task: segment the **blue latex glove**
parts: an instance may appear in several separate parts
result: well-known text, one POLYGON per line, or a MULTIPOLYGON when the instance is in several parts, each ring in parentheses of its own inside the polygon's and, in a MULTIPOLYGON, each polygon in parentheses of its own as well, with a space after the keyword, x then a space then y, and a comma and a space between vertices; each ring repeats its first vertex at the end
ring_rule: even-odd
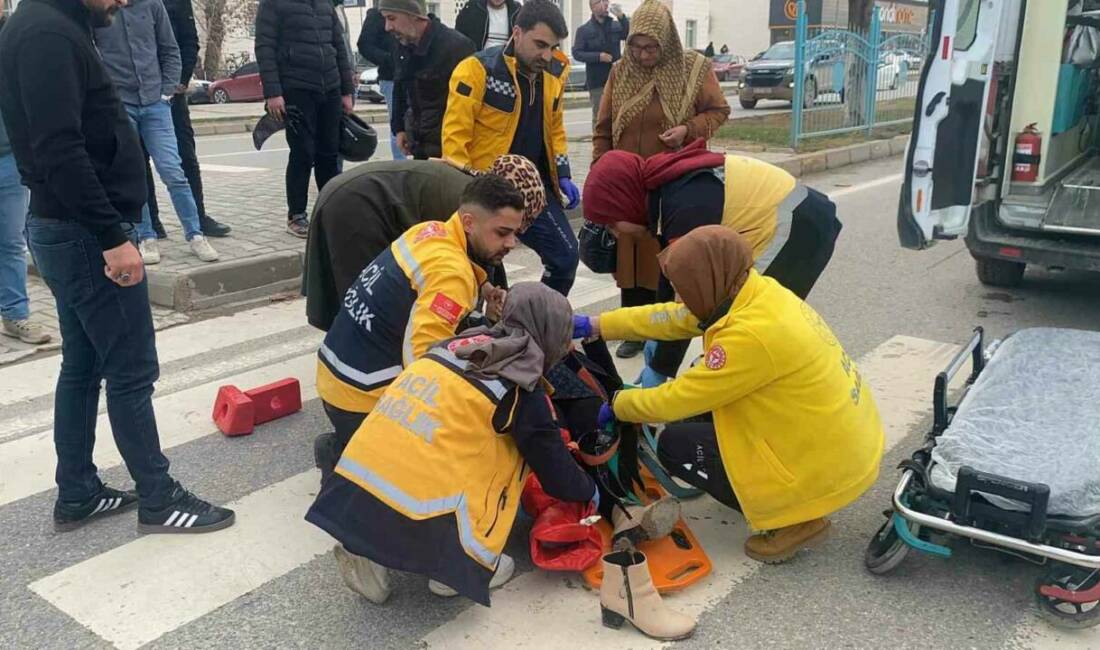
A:
POLYGON ((608 402, 601 405, 597 420, 598 428, 602 430, 606 428, 610 424, 615 421, 615 416, 611 406, 608 402))
POLYGON ((573 316, 573 339, 587 339, 591 337, 593 333, 593 328, 590 316, 575 314, 573 316))
POLYGON ((573 182, 570 178, 562 177, 559 181, 559 188, 568 200, 568 204, 564 207, 569 210, 576 208, 581 199, 581 191, 573 182))

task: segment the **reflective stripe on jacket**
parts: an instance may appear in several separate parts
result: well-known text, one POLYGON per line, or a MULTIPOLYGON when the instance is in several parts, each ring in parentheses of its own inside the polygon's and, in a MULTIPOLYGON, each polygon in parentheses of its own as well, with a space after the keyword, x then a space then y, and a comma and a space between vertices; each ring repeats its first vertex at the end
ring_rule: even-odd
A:
POLYGON ((476 306, 480 286, 486 279, 486 272, 468 258, 466 237, 460 219, 456 214, 445 223, 434 221, 418 224, 407 231, 365 269, 346 293, 340 310, 318 352, 317 381, 318 394, 326 402, 346 411, 361 413, 370 412, 386 387, 408 366, 423 355, 431 345, 453 336, 459 323, 476 306))

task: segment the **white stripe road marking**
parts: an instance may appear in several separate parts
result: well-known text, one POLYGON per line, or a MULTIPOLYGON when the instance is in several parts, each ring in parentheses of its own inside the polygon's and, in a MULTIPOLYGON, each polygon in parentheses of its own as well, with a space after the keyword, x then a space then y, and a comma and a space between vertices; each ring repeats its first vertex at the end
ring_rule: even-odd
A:
MULTIPOLYGON (((546 631, 539 641, 554 647, 619 648, 628 643, 632 648, 654 648, 662 645, 632 632, 613 631, 600 625, 594 594, 573 589, 576 576, 565 577, 537 570, 518 577, 493 595, 493 608, 471 607, 424 637, 427 646, 437 648, 516 647, 529 645, 531 628, 546 631)), ((931 404, 931 388, 935 375, 946 366, 955 350, 954 346, 926 340, 897 336, 879 346, 859 362, 859 367, 872 388, 885 425, 888 447, 894 445, 925 417, 931 404)), ((713 563, 713 571, 703 582, 666 599, 672 608, 696 617, 722 599, 736 585, 761 567, 742 553, 742 542, 749 534, 742 517, 706 496, 683 503, 685 518, 713 563)))
POLYGON ((870 189, 899 181, 903 178, 903 174, 899 173, 879 178, 852 186, 838 189, 828 193, 829 198, 834 200, 838 198, 870 189))
MULTIPOLYGON (((266 384, 287 377, 296 377, 300 380, 303 402, 316 397, 316 353, 310 353, 281 362, 154 399, 162 448, 166 450, 217 432, 210 416, 219 385, 234 384, 243 390, 266 384)), ((0 506, 51 488, 54 484, 55 457, 52 431, 46 431, 0 444, 0 506)), ((101 470, 121 464, 122 459, 114 445, 109 443, 111 427, 108 416, 102 413, 97 420, 98 439, 93 458, 101 470)))
POLYGON ((131 650, 141 646, 228 603, 330 550, 334 540, 302 518, 318 490, 319 474, 311 470, 272 485, 226 506, 236 510, 236 525, 212 535, 149 535, 118 547, 35 582, 29 588, 104 639, 123 650, 131 650))
MULTIPOLYGON (((189 357, 302 327, 305 323, 303 316, 304 301, 291 301, 238 313, 232 316, 215 318, 168 329, 156 334, 158 359, 162 365, 189 357)), ((41 359, 0 369, 0 406, 50 394, 55 390, 60 365, 61 355, 41 359)))

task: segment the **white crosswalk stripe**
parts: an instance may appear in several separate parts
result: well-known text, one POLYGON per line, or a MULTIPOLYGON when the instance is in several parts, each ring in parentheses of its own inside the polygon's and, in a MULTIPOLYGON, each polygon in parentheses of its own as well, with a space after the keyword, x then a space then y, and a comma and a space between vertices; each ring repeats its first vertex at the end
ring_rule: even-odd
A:
MULTIPOLYGON (((42 608, 119 649, 139 648, 249 598, 253 608, 264 608, 263 591, 297 570, 323 562, 334 541, 301 518, 317 493, 318 475, 312 469, 256 487, 228 505, 237 511, 236 525, 211 535, 150 535, 122 541, 88 557, 33 577, 22 584, 42 608)), ((600 626, 595 594, 574 588, 577 579, 535 570, 521 574, 493 595, 493 608, 469 607, 424 633, 403 640, 399 645, 438 648, 526 647, 643 648, 662 646, 629 630, 615 631, 600 626)), ((173 387, 154 398, 163 442, 170 458, 172 448, 218 434, 209 417, 217 387, 231 382, 245 388, 292 375, 301 381, 304 401, 315 398, 314 355, 321 335, 303 330, 300 339, 264 353, 249 352, 257 365, 226 363, 204 373, 182 366, 177 373, 191 373, 186 383, 167 375, 160 384, 173 387)), ((859 360, 860 369, 872 387, 887 430, 887 447, 893 447, 916 430, 929 413, 931 382, 957 348, 952 345, 906 336, 892 336, 859 360)), ((741 543, 748 533, 742 520, 712 500, 703 498, 684 503, 686 519, 713 562, 714 570, 703 582, 668 599, 671 606, 695 616, 711 610, 742 583, 768 577, 759 565, 743 555, 741 543)), ((169 364, 294 331, 303 325, 301 302, 260 308, 231 317, 181 326, 157 335, 161 363, 169 364)), ((0 512, 53 488, 54 458, 51 431, 38 431, 38 411, 24 414, 23 426, 0 415, 0 512)), ((14 368, 0 370, 0 406, 44 399, 52 389, 58 358, 31 362, 39 376, 14 368)), ((1014 633, 1019 647, 1100 647, 1100 632, 1063 633, 1027 619, 1014 633)), ((619 291, 605 278, 582 271, 570 300, 579 309, 616 297, 619 291)), ((109 419, 100 415, 95 460, 102 470, 122 462, 111 441, 109 419)), ((416 618, 418 614, 400 600, 378 609, 356 602, 360 617, 379 613, 416 618)), ((187 529, 195 525, 199 515, 174 510, 163 526, 187 529)), ((537 279, 538 269, 510 267, 510 280, 537 279)), ((640 357, 619 364, 624 377, 633 378, 642 365, 640 357)), ((101 499, 95 512, 119 509, 122 498, 101 499)), ((345 589, 340 583, 312 584, 317 594, 345 589)), ((52 639, 48 645, 92 645, 83 639, 52 639)), ((728 639, 717 647, 751 644, 748 632, 743 639, 728 639)), ((813 585, 808 588, 828 597, 828 585, 813 585)), ((883 482, 895 480, 890 467, 883 467, 883 482)), ((358 644, 375 645, 371 636, 365 633, 358 644)), ((696 341, 688 360, 700 351, 696 341)))

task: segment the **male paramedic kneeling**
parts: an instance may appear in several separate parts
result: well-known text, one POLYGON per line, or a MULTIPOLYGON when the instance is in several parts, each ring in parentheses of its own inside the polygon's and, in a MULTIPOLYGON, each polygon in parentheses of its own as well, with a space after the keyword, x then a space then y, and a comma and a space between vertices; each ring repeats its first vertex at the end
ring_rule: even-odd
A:
POLYGON ((428 575, 432 592, 442 596, 462 595, 488 607, 490 589, 505 583, 514 572, 514 561, 502 553, 520 505, 519 496, 531 467, 550 496, 569 502, 591 502, 590 513, 598 508, 599 495, 594 481, 578 466, 564 446, 545 387, 544 373, 563 358, 570 348, 572 310, 566 298, 538 283, 519 283, 510 290, 501 321, 491 328, 473 328, 435 346, 401 373, 359 428, 305 518, 340 541, 334 552, 346 585, 373 602, 382 604, 390 593, 387 568, 428 575))
MULTIPOLYGON (((326 413, 335 427, 335 434, 323 434, 315 441, 315 459, 324 477, 331 472, 351 436, 375 406, 387 386, 434 343, 453 336, 463 320, 476 305, 487 275, 484 268, 498 264, 517 244, 517 234, 523 225, 526 198, 513 182, 499 175, 488 174, 477 178, 464 189, 457 213, 446 222, 430 221, 412 227, 364 269, 344 297, 343 304, 318 352, 317 385, 326 413)), ((498 304, 503 298, 502 291, 486 287, 487 298, 498 304)))
POLYGON ((703 334, 705 354, 700 364, 660 387, 619 391, 601 412, 601 425, 614 419, 631 422, 668 422, 657 444, 660 460, 673 475, 703 490, 721 502, 742 512, 755 533, 745 544, 746 555, 761 562, 779 563, 826 539, 830 523, 823 518, 854 501, 876 481, 885 437, 869 386, 821 317, 809 306, 774 280, 752 270, 752 250, 744 238, 723 226, 705 226, 693 230, 659 255, 660 267, 683 302, 609 311, 598 317, 575 317, 577 337, 684 339, 703 334), (702 414, 711 414, 711 422, 684 422, 702 414))

